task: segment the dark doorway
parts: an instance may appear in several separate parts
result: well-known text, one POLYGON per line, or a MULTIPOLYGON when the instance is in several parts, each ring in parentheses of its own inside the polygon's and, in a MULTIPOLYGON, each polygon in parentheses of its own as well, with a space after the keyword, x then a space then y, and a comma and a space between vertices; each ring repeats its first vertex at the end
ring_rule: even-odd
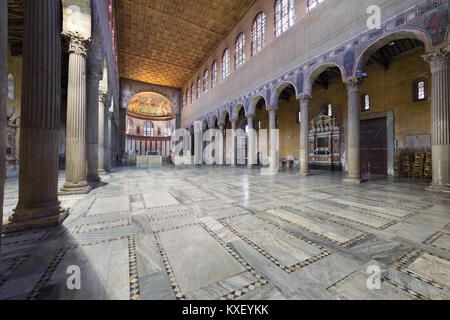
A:
POLYGON ((378 174, 387 175, 387 138, 386 117, 361 121, 360 128, 360 139, 361 161, 361 172, 363 175, 370 174, 378 174))

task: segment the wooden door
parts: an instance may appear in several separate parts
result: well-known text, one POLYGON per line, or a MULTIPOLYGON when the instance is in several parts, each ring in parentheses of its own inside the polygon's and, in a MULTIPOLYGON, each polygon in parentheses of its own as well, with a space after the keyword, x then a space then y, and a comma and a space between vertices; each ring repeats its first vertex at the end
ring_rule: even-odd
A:
POLYGON ((360 128, 361 174, 380 174, 387 175, 387 138, 386 117, 361 121, 360 128))

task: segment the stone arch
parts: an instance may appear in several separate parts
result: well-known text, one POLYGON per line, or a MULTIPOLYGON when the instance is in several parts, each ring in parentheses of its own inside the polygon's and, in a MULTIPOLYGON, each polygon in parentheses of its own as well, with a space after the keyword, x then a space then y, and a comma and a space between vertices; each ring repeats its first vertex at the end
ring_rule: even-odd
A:
POLYGON ((321 65, 312 70, 307 77, 307 79, 304 83, 303 93, 308 95, 311 96, 312 94, 312 88, 315 81, 323 72, 330 68, 335 68, 335 67, 339 68, 342 78, 342 80, 345 74, 343 67, 337 64, 332 62, 328 62, 321 65))
POLYGON ((228 110, 227 109, 223 109, 225 110, 220 111, 219 118, 219 124, 225 124, 226 119, 227 115, 231 120, 231 116, 228 110))
POLYGON ((209 119, 209 128, 214 128, 215 126, 216 120, 218 123, 218 119, 216 115, 214 113, 209 119))
POLYGON ((366 46, 362 51, 357 58, 353 71, 353 75, 356 76, 358 71, 362 71, 366 63, 371 56, 380 49, 386 45, 394 41, 410 38, 419 40, 423 43, 425 47, 425 51, 429 51, 431 42, 429 38, 426 33, 420 30, 416 29, 408 29, 401 31, 395 31, 384 36, 376 39, 366 46))
POLYGON ((244 109, 245 112, 245 107, 243 103, 240 102, 238 103, 233 107, 232 114, 232 118, 237 118, 241 109, 244 109))
POLYGON ((294 88, 296 96, 298 96, 298 91, 296 85, 290 81, 286 80, 283 81, 283 82, 277 85, 278 86, 274 88, 273 91, 271 98, 270 105, 276 107, 278 106, 279 98, 280 95, 283 91, 285 89, 290 86, 291 86, 294 88))
POLYGON ((249 104, 249 108, 247 114, 254 114, 256 110, 256 107, 258 103, 262 98, 267 106, 267 101, 265 97, 262 95, 256 95, 252 97, 249 104))

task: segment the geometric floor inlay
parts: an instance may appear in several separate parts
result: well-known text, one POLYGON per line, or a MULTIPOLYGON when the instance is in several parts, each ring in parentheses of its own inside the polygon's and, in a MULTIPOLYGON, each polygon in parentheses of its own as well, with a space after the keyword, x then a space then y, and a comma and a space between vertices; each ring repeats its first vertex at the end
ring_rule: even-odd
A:
POLYGON ((236 299, 267 284, 267 280, 259 274, 249 265, 232 249, 203 223, 194 223, 181 226, 173 227, 154 232, 155 239, 175 295, 177 300, 191 299, 200 296, 208 295, 208 286, 216 296, 206 297, 212 299, 236 299), (242 281, 232 281, 240 275, 242 281), (181 250, 183 255, 178 254, 181 250))
POLYGON ((450 261, 444 258, 436 256, 418 249, 413 249, 391 265, 392 268, 406 273, 418 279, 441 289, 445 288, 446 286, 450 286, 450 261))
POLYGON ((330 255, 331 251, 298 235, 291 232, 283 227, 272 222, 262 217, 246 214, 219 219, 220 222, 235 235, 243 240, 258 252, 287 273, 291 273, 299 270, 309 265, 330 255))
POLYGON ((319 237, 336 243, 344 247, 349 248, 366 239, 370 234, 336 221, 322 217, 314 216, 308 214, 300 209, 296 210, 288 207, 280 207, 282 208, 273 209, 266 211, 269 214, 281 221, 286 222, 292 225, 315 235, 319 237))
POLYGON ((450 251, 450 234, 442 232, 437 232, 423 242, 425 244, 444 250, 450 251))

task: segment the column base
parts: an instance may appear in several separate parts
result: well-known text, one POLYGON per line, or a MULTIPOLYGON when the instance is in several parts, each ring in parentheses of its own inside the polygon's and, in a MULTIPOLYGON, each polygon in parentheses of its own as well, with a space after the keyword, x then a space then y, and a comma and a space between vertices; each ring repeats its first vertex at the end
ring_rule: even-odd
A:
POLYGON ((430 184, 426 189, 426 191, 437 192, 441 192, 450 193, 450 185, 442 185, 430 184))
POLYGON ((92 187, 87 184, 87 182, 82 182, 80 183, 65 183, 62 188, 59 192, 58 194, 61 195, 69 195, 84 194, 88 194, 92 188, 92 187))
POLYGON ((103 169, 99 169, 98 171, 98 175, 101 176, 103 176, 107 174, 107 171, 103 169))
POLYGON ((361 177, 348 177, 343 180, 346 183, 360 184, 368 181, 366 180, 361 177))
POLYGON ((97 176, 87 177, 87 182, 100 182, 100 178, 97 174, 97 176))
POLYGON ((68 209, 59 207, 59 208, 56 214, 48 216, 41 216, 45 210, 48 210, 48 208, 44 209, 35 210, 23 209, 16 209, 14 213, 4 225, 3 223, 2 232, 4 234, 22 231, 45 228, 59 225, 69 216, 70 210, 68 209))
POLYGON ((305 172, 300 171, 297 175, 302 176, 310 176, 311 175, 310 172, 305 172))

